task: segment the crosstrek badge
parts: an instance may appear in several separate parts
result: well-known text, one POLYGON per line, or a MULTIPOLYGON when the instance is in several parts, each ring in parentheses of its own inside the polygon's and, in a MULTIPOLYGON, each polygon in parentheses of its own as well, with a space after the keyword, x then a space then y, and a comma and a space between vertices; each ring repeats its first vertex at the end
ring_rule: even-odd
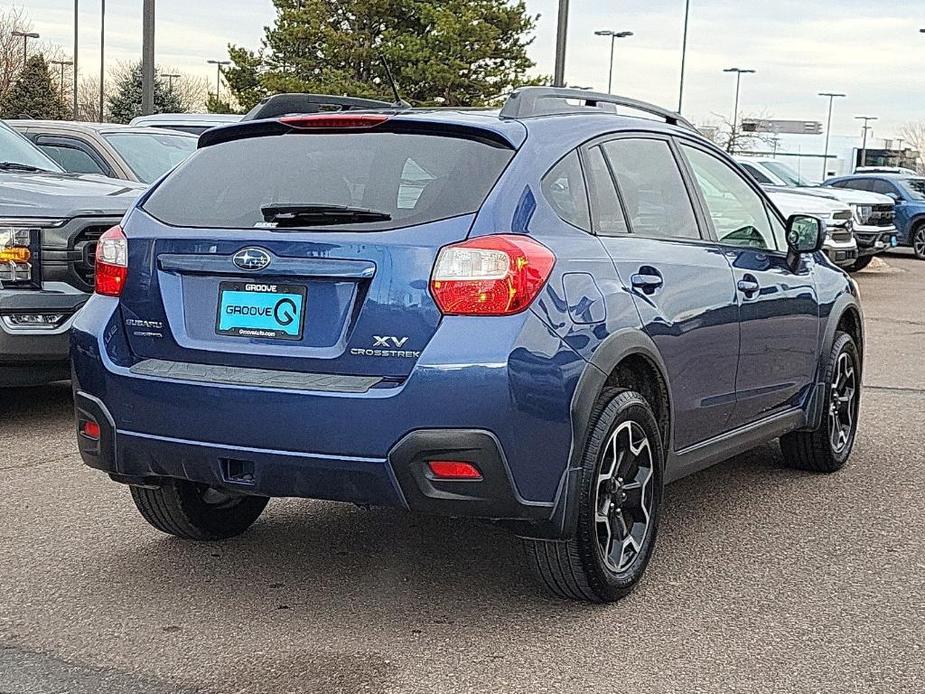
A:
POLYGON ((406 336, 372 336, 372 346, 369 348, 351 348, 350 353, 355 356, 385 357, 398 358, 419 358, 421 353, 418 351, 403 349, 410 338, 406 336))

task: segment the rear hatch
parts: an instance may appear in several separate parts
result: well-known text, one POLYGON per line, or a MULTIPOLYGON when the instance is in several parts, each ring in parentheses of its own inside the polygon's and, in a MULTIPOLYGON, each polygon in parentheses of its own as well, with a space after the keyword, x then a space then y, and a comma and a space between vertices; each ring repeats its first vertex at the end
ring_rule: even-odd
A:
POLYGON ((409 373, 438 326, 441 316, 428 291, 428 280, 440 247, 466 238, 476 212, 514 154, 512 142, 497 133, 470 127, 439 128, 405 119, 370 116, 340 120, 331 115, 234 126, 218 136, 203 138, 201 149, 154 190, 126 223, 130 268, 120 303, 131 349, 139 359, 324 374, 377 376, 399 381, 409 373))

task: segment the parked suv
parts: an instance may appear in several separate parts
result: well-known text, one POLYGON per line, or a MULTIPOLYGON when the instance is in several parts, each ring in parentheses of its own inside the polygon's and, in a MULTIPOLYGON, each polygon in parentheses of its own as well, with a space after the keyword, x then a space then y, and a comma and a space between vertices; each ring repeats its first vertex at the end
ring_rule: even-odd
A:
POLYGON ((894 200, 896 205, 896 224, 898 232, 898 244, 912 247, 917 258, 925 260, 925 177, 905 174, 866 174, 831 179, 824 184, 834 190, 869 191, 887 196, 894 200))
POLYGON ((244 533, 274 496, 310 497, 493 520, 524 538, 530 562, 543 582, 557 595, 591 601, 613 601, 633 589, 652 555, 661 512, 663 484, 780 437, 785 464, 813 471, 835 472, 847 462, 855 439, 862 372, 863 321, 855 283, 821 255, 823 222, 810 216, 782 217, 761 189, 677 114, 619 97, 571 89, 525 88, 513 93, 500 112, 403 110, 324 113, 252 121, 204 133, 198 152, 158 183, 99 244, 95 295, 78 316, 73 334, 77 439, 84 462, 127 484, 141 516, 161 531, 189 540, 214 540, 244 533), (665 121, 616 114, 616 107, 640 110, 665 121))
POLYGON ((849 269, 857 272, 868 266, 874 256, 880 254, 898 244, 897 229, 895 223, 895 204, 892 198, 866 189, 854 188, 838 189, 810 184, 798 173, 781 162, 773 159, 742 158, 738 162, 762 185, 786 186, 795 191, 830 197, 850 205, 854 213, 853 230, 858 246, 858 259, 849 269))
POLYGON ((0 386, 33 385, 69 377, 68 332, 75 314, 87 299, 94 286, 94 251, 97 240, 105 230, 117 223, 141 190, 139 185, 100 177, 80 177, 63 173, 57 164, 5 124, 0 121, 0 386))

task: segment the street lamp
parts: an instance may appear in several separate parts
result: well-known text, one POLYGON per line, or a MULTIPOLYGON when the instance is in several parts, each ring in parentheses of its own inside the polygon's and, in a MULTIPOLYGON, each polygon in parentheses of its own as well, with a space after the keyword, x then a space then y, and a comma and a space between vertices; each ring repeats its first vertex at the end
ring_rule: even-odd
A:
POLYGON ((878 120, 878 117, 858 116, 854 119, 863 121, 864 124, 862 129, 863 137, 860 166, 866 166, 867 142, 868 132, 873 128, 867 124, 871 121, 878 120))
POLYGON ((599 30, 594 32, 596 36, 609 36, 611 40, 610 51, 610 60, 608 76, 608 93, 612 93, 612 83, 614 54, 614 45, 616 39, 630 37, 635 34, 631 31, 623 31, 617 32, 610 30, 599 30))
POLYGON ((819 93, 818 95, 829 99, 828 111, 823 162, 823 182, 827 177, 827 163, 829 152, 830 136, 833 108, 833 103, 835 98, 843 98, 847 95, 840 93, 819 93))
POLYGON ((736 67, 723 69, 724 73, 736 73, 736 89, 730 141, 729 146, 729 152, 732 154, 735 147, 738 128, 737 124, 739 104, 741 78, 742 74, 753 74, 757 71, 753 69, 744 69, 736 67))
POLYGON ((170 74, 166 73, 162 73, 160 77, 168 79, 168 91, 173 91, 173 80, 182 76, 175 73, 170 74))
POLYGON ((680 81, 679 91, 678 112, 682 112, 684 89, 684 85, 686 66, 686 58, 688 38, 688 34, 690 7, 690 0, 686 0, 685 5, 684 24, 682 46, 680 81))
POLYGON ((220 91, 221 83, 222 67, 226 66, 231 64, 231 61, 225 60, 208 60, 207 63, 216 65, 217 71, 217 79, 216 100, 220 100, 220 91))
POLYGON ((106 5, 105 0, 101 0, 100 38, 100 78, 99 101, 99 112, 100 122, 104 122, 104 94, 105 72, 105 17, 106 5))
POLYGON ((558 11, 557 31, 555 61, 553 86, 560 87, 565 86, 565 79, 564 75, 567 37, 567 28, 569 12, 569 0, 559 0, 558 11))
POLYGON ((72 96, 73 102, 73 111, 72 116, 75 121, 78 120, 78 27, 79 5, 79 0, 74 0, 74 25, 73 48, 73 59, 74 63, 73 78, 73 92, 72 96))
POLYGON ((23 64, 24 67, 27 60, 27 48, 29 39, 36 39, 40 38, 40 34, 35 32, 12 31, 10 35, 23 38, 23 64))
POLYGON ((72 61, 57 60, 48 61, 53 65, 58 65, 60 68, 60 79, 61 97, 63 101, 65 98, 65 85, 64 81, 65 75, 65 67, 73 65, 75 63, 72 61))

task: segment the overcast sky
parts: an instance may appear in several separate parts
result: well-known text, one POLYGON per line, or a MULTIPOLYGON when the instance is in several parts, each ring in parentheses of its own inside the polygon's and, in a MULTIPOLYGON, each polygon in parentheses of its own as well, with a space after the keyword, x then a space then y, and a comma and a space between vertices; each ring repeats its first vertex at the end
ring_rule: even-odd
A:
MULTIPOLYGON (((892 137, 904 122, 925 120, 925 36, 917 31, 925 25, 925 0, 692 0, 685 113, 700 124, 717 118, 711 114, 731 114, 734 94, 734 76, 721 73, 724 67, 736 66, 757 69, 757 74, 743 76, 742 113, 779 118, 824 120, 826 105, 818 91, 845 92, 849 97, 837 103, 834 134, 860 133, 855 115, 879 116, 874 137, 892 137)), ((594 29, 632 30, 635 36, 617 41, 613 91, 675 108, 677 103, 684 0, 572 0, 566 75, 569 84, 606 89, 610 39, 593 36, 594 29)), ((215 73, 205 62, 208 58, 225 58, 229 41, 256 48, 274 13, 271 0, 157 0, 157 63, 212 78, 215 73)), ((141 0, 109 0, 107 11, 107 60, 138 60, 141 48, 141 0)), ((17 3, 0 0, 0 6, 25 5, 43 39, 62 44, 70 54, 74 3, 70 0, 29 0, 17 3)), ((539 73, 553 73, 557 0, 526 0, 529 12, 541 14, 531 52, 539 73)), ((99 0, 80 0, 80 73, 99 70, 99 0)))

